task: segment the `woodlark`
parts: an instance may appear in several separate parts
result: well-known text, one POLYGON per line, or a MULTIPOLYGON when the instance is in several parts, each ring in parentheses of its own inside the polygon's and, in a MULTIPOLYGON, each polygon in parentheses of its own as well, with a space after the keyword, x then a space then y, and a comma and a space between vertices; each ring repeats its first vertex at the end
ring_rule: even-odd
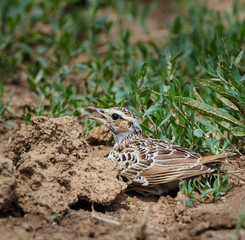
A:
POLYGON ((90 118, 100 122, 107 126, 113 133, 115 140, 115 144, 108 156, 108 159, 112 161, 116 161, 121 168, 120 179, 123 180, 136 191, 143 193, 145 195, 155 194, 160 195, 165 193, 177 187, 180 179, 187 179, 196 176, 215 171, 215 167, 205 165, 207 164, 223 161, 227 154, 225 153, 213 156, 203 157, 199 154, 190 150, 159 139, 146 138, 142 137, 142 131, 137 116, 132 111, 125 108, 119 107, 104 109, 90 107, 89 109, 95 110, 106 118, 90 118))

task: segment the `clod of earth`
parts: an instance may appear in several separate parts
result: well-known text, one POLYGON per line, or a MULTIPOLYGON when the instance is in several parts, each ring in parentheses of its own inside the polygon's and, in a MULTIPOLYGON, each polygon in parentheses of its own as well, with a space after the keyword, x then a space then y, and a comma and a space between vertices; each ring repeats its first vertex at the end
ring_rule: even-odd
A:
POLYGON ((94 128, 90 131, 86 140, 87 140, 90 145, 112 145, 113 137, 112 133, 109 130, 106 126, 102 125, 94 128))
POLYGON ((127 186, 124 182, 117 180, 118 170, 116 165, 105 159, 99 157, 95 157, 89 153, 87 142, 83 138, 83 129, 72 117, 63 117, 55 119, 48 119, 44 117, 36 117, 32 119, 32 125, 23 124, 17 133, 13 142, 12 150, 14 154, 13 160, 16 167, 16 179, 17 183, 16 192, 18 203, 24 212, 47 215, 61 212, 66 210, 80 199, 105 205, 109 205, 127 186))
POLYGON ((0 211, 4 211, 9 210, 14 202, 15 198, 14 194, 14 190, 16 186, 16 179, 14 175, 15 171, 15 168, 12 161, 6 158, 0 156, 0 211))

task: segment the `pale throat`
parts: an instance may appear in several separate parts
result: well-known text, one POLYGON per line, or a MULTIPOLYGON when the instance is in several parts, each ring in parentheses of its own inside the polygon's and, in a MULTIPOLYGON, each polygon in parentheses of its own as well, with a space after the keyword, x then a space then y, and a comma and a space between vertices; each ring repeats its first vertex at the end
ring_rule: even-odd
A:
POLYGON ((136 139, 142 137, 142 131, 140 127, 136 127, 138 128, 131 129, 128 131, 120 132, 116 132, 118 133, 113 132, 114 137, 115 141, 115 143, 114 147, 115 147, 121 144, 124 144, 134 139, 136 139))

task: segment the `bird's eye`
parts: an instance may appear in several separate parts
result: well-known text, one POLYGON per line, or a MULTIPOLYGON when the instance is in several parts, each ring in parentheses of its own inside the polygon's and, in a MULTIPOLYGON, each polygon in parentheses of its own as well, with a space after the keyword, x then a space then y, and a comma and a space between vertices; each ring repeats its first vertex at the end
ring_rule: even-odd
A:
POLYGON ((112 119, 115 120, 119 119, 120 117, 117 113, 113 113, 112 115, 112 119))

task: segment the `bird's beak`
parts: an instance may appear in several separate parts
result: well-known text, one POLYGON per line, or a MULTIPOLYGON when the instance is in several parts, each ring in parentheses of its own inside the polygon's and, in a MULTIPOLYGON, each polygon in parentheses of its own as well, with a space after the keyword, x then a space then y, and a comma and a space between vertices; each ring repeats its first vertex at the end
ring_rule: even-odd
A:
MULTIPOLYGON (((89 119, 95 120, 103 124, 108 124, 108 120, 103 118, 101 118, 89 117, 89 119)), ((103 109, 101 109, 93 107, 88 107, 88 109, 95 111, 102 115, 106 117, 104 114, 105 113, 103 109)))

